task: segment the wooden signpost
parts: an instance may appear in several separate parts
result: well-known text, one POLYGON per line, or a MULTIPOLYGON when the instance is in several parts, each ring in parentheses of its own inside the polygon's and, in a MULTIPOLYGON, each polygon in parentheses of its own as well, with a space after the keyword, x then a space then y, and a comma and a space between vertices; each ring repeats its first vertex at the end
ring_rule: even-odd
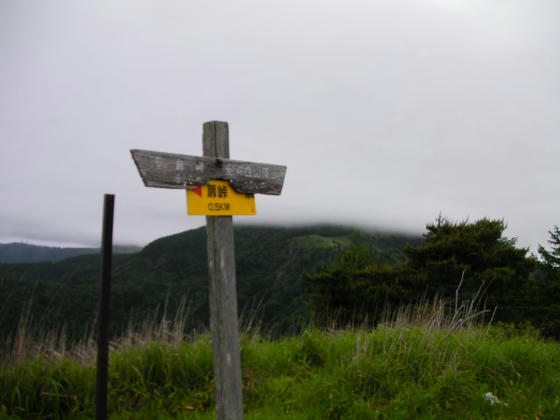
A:
POLYGON ((199 157, 141 150, 131 150, 133 159, 146 186, 189 190, 189 214, 206 214, 208 264, 209 268, 210 322, 213 352, 217 419, 222 420, 239 420, 243 419, 241 365, 240 361, 235 262, 232 214, 256 214, 253 195, 258 193, 276 195, 281 193, 286 170, 285 166, 229 160, 229 137, 227 122, 211 121, 203 124, 203 156, 199 157), (231 198, 234 194, 242 196, 237 198, 244 203, 242 208, 231 198), (190 208, 196 199, 200 196, 196 211, 190 208))

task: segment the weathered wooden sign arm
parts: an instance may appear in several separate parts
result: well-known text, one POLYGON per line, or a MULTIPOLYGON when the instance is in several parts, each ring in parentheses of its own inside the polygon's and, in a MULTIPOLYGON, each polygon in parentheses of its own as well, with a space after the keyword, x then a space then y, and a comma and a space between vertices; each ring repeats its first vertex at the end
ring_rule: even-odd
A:
POLYGON ((145 185, 149 187, 184 189, 194 186, 207 184, 209 180, 221 180, 228 181, 237 192, 247 194, 257 194, 280 195, 286 172, 286 166, 239 161, 222 158, 203 156, 195 156, 134 149, 131 154, 145 185))
MULTIPOLYGON (((211 121, 203 124, 203 157, 142 150, 131 150, 131 154, 145 185, 151 187, 182 189, 192 189, 187 195, 201 194, 204 189, 207 200, 211 196, 213 201, 206 202, 208 212, 194 213, 207 215, 207 248, 210 286, 209 290, 210 312, 214 366, 214 376, 216 387, 216 406, 218 420, 243 420, 241 367, 238 334, 238 321, 233 223, 231 215, 248 214, 255 214, 254 208, 250 213, 239 212, 237 208, 231 210, 220 215, 215 213, 216 208, 220 206, 220 211, 230 203, 220 202, 220 198, 230 197, 235 192, 246 195, 261 194, 280 195, 286 172, 286 166, 229 160, 229 131, 227 122, 211 121), (220 185, 229 182, 235 191, 220 185)), ((244 196, 248 199, 254 201, 254 197, 244 196)))

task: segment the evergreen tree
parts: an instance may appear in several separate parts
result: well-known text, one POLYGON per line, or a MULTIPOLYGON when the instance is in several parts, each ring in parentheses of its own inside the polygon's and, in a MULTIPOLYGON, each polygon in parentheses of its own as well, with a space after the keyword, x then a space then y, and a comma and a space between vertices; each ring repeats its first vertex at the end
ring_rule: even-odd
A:
POLYGON ((409 267, 425 273, 428 280, 428 293, 452 297, 463 274, 465 279, 461 291, 467 294, 473 294, 481 287, 487 287, 490 294, 495 296, 494 303, 504 299, 498 299, 498 295, 511 297, 512 292, 525 286, 535 263, 527 257, 528 249, 515 247, 516 240, 502 236, 506 226, 502 220, 490 220, 485 218, 471 223, 467 221, 456 223, 439 216, 434 224, 426 225, 425 244, 415 247, 410 246, 405 249, 409 267))
POLYGON ((454 299, 457 287, 462 278, 461 296, 465 298, 472 297, 481 288, 485 291, 488 307, 500 306, 499 318, 508 321, 521 321, 527 310, 534 302, 527 298, 527 292, 530 287, 529 276, 535 265, 535 261, 526 255, 529 250, 515 247, 516 240, 504 237, 505 223, 500 220, 482 219, 472 223, 467 221, 455 223, 439 216, 434 223, 427 225, 424 244, 405 247, 406 262, 390 265, 365 259, 363 249, 356 245, 329 267, 317 274, 303 276, 309 285, 309 293, 314 313, 319 317, 334 313, 339 316, 366 315, 374 322, 380 308, 416 302, 423 298, 437 296, 447 299, 454 299))
POLYGON ((317 323, 327 323, 338 322, 343 324, 347 322, 362 322, 366 319, 373 323, 377 322, 379 317, 383 315, 383 311, 399 305, 413 302, 419 294, 417 290, 425 290, 425 276, 421 273, 415 272, 403 263, 392 264, 388 263, 380 256, 374 257, 366 244, 359 236, 355 235, 351 246, 336 259, 334 263, 315 274, 304 273, 301 278, 308 283, 307 291, 310 298, 311 308, 317 323))
POLYGON ((547 251, 543 246, 539 245, 538 250, 542 261, 546 267, 554 272, 560 272, 560 228, 556 225, 553 230, 549 232, 551 239, 548 241, 552 248, 551 251, 547 251))
POLYGON ((328 321, 332 317, 333 312, 337 312, 337 316, 345 318, 350 314, 357 303, 358 297, 356 294, 356 289, 355 280, 357 273, 367 267, 371 262, 367 247, 364 243, 359 241, 358 236, 354 235, 352 239, 352 245, 344 252, 339 254, 331 266, 322 270, 321 272, 313 275, 306 273, 302 274, 302 279, 308 283, 308 293, 311 299, 311 306, 317 322, 328 321))
POLYGON ((537 272, 535 277, 538 293, 536 307, 540 321, 537 325, 542 328, 546 335, 560 338, 560 229, 556 225, 553 230, 549 231, 550 237, 549 243, 551 247, 550 251, 539 245, 538 250, 541 262, 540 268, 537 272))

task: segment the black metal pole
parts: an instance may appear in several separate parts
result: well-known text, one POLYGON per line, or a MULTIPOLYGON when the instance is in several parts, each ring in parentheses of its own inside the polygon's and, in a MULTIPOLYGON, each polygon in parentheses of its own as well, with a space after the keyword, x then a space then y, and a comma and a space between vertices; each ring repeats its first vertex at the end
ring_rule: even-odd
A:
POLYGON ((96 400, 96 420, 106 420, 107 418, 108 363, 109 343, 109 324, 111 281, 112 247, 113 234, 114 200, 115 196, 111 194, 105 194, 104 201, 103 221, 101 251, 101 288, 99 308, 98 332, 96 400))

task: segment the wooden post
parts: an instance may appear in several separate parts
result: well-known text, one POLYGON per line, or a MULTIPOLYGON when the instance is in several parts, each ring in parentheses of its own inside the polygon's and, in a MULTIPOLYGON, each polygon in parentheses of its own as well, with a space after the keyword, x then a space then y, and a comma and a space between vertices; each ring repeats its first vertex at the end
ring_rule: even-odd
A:
MULTIPOLYGON (((246 209, 241 209, 238 202, 230 200, 217 203, 205 201, 196 214, 206 214, 209 275, 210 324, 211 328, 214 364, 214 377, 216 389, 216 411, 219 420, 239 420, 243 419, 242 398, 242 383, 239 342, 233 227, 232 216, 219 216, 215 214, 248 214, 246 209), (223 204, 227 204, 227 211, 223 211, 223 204)), ((229 159, 229 137, 227 122, 212 121, 203 124, 203 157, 135 149, 131 150, 132 157, 146 187, 154 187, 192 190, 202 198, 202 186, 209 185, 209 181, 227 181, 237 194, 257 194, 280 195, 286 171, 286 166, 249 162, 237 161, 229 159)), ((205 200, 211 195, 207 191, 205 200)), ((220 199, 224 199, 228 194, 224 194, 220 199)))
POLYGON ((104 201, 103 221, 101 251, 101 281, 99 310, 97 352, 96 402, 96 420, 107 420, 108 362, 109 322, 111 282, 112 249, 114 206, 114 200, 115 196, 110 194, 105 194, 104 201))
MULTIPOLYGON (((213 358, 213 368, 216 391, 216 408, 218 420, 239 420, 243 419, 241 365, 240 358, 237 304, 233 225, 232 216, 206 216, 209 275, 209 290, 210 324, 212 336, 213 358)), ((228 126, 227 122, 212 121, 203 124, 203 155, 209 157, 229 158, 229 141, 228 126)))

